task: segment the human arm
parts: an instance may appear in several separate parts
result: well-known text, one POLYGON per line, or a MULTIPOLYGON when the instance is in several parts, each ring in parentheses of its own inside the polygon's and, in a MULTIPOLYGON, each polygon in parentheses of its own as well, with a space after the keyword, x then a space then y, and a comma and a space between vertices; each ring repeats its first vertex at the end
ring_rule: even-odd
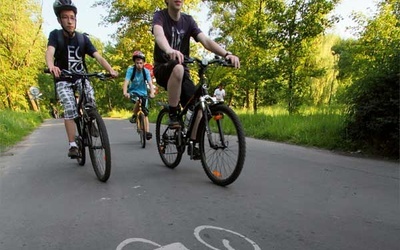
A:
POLYGON ((230 53, 224 49, 217 43, 208 37, 203 33, 199 33, 197 36, 197 40, 204 46, 204 48, 210 51, 231 61, 232 65, 236 66, 234 67, 236 68, 240 68, 240 62, 238 57, 232 54, 228 54, 230 53))
POLYGON ((129 80, 125 79, 124 81, 123 88, 123 96, 127 98, 131 97, 129 96, 131 95, 127 92, 128 90, 128 88, 129 80))
POLYGON ((55 47, 49 45, 47 48, 45 55, 45 59, 46 61, 47 67, 52 74, 57 78, 60 76, 61 72, 60 68, 54 65, 54 61, 55 47))
POLYGON ((115 78, 116 77, 118 76, 118 73, 112 69, 112 68, 108 62, 97 52, 97 51, 93 53, 93 57, 97 60, 100 65, 111 74, 111 76, 115 78))
POLYGON ((169 44, 167 39, 165 36, 163 28, 161 25, 156 24, 153 28, 153 32, 155 39, 155 41, 161 50, 165 52, 169 57, 170 60, 177 60, 180 64, 182 63, 184 59, 184 55, 179 51, 178 50, 174 50, 169 44))
POLYGON ((146 75, 146 79, 150 79, 149 83, 148 81, 147 83, 150 89, 150 93, 149 96, 150 98, 154 98, 155 96, 155 90, 154 86, 152 82, 152 78, 151 77, 150 72, 149 70, 145 70, 144 68, 146 75))

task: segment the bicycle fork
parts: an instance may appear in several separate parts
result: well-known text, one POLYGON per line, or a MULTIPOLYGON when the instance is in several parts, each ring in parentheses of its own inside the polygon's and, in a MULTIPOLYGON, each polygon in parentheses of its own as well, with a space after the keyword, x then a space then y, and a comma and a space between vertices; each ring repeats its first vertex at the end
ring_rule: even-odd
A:
POLYGON ((210 109, 208 105, 205 104, 205 98, 201 100, 201 107, 204 118, 204 123, 208 140, 210 147, 214 149, 223 148, 223 149, 227 147, 225 143, 224 134, 221 124, 222 115, 217 115, 213 117, 210 109), (218 146, 218 144, 214 142, 213 138, 212 137, 212 132, 210 127, 209 124, 209 117, 211 117, 210 119, 215 119, 217 124, 218 132, 220 143, 221 146, 218 146))

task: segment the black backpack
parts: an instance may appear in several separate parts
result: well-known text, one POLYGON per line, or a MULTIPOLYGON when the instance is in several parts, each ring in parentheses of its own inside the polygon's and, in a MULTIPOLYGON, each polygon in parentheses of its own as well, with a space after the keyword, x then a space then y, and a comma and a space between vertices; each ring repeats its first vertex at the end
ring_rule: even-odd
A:
MULTIPOLYGON (((149 85, 150 83, 149 79, 147 79, 145 71, 145 68, 143 68, 142 72, 143 74, 143 78, 145 82, 146 80, 149 85)), ((136 73, 136 68, 137 67, 133 66, 133 70, 132 75, 130 81, 131 82, 133 81, 136 73)))

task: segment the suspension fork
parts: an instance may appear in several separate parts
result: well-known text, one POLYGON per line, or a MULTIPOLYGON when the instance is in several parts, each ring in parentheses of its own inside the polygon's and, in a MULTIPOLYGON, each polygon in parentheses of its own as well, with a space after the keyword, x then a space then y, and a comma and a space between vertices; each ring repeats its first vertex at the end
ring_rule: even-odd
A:
MULTIPOLYGON (((208 114, 210 114, 211 120, 213 116, 209 106, 210 105, 207 105, 205 100, 201 100, 201 108, 204 118, 205 126, 208 140, 211 148, 216 149, 219 147, 212 138, 212 132, 210 127, 209 124, 208 114)), ((215 118, 216 120, 218 131, 220 141, 222 149, 227 147, 225 143, 224 134, 224 132, 221 125, 220 117, 216 116, 215 118)))
POLYGON ((208 113, 212 117, 211 111, 209 107, 210 106, 206 104, 206 101, 204 97, 201 97, 200 100, 200 109, 204 118, 204 124, 207 136, 207 137, 210 147, 216 149, 217 147, 217 146, 212 139, 212 132, 209 125, 209 118, 208 113))

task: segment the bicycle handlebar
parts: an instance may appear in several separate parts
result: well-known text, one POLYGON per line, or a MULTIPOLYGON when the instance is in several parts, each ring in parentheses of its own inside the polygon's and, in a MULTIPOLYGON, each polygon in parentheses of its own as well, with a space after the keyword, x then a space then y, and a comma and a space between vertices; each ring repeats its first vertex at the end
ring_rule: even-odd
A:
MULTIPOLYGON (((111 74, 107 73, 107 74, 102 72, 86 73, 81 73, 62 69, 61 72, 61 76, 68 77, 76 76, 81 77, 96 77, 102 80, 106 79, 111 77, 111 74)), ((45 70, 44 68, 44 73, 50 74, 50 71, 47 67, 45 70)))
POLYGON ((215 58, 210 60, 204 59, 202 60, 198 58, 194 57, 185 57, 184 59, 184 63, 197 63, 201 65, 202 66, 207 66, 211 64, 218 64, 221 66, 230 67, 234 67, 234 65, 229 61, 231 60, 225 60, 227 59, 223 58, 216 56, 215 58))

